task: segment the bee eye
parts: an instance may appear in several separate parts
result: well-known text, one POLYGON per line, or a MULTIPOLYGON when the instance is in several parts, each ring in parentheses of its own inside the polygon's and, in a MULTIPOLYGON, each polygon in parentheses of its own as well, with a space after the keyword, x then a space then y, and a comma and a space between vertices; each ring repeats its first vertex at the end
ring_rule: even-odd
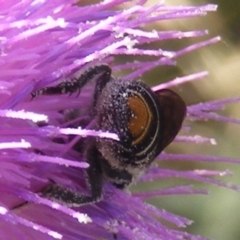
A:
POLYGON ((149 129, 153 117, 151 112, 145 99, 140 95, 136 95, 128 98, 128 106, 131 112, 130 118, 128 122, 128 127, 129 133, 133 136, 134 140, 132 141, 132 145, 138 144, 146 135, 149 129))

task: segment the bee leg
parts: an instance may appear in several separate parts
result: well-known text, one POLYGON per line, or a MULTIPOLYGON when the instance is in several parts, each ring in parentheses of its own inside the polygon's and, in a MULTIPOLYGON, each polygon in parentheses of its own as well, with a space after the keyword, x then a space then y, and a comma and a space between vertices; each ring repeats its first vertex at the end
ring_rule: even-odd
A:
POLYGON ((100 201, 102 196, 102 172, 96 160, 97 154, 94 150, 91 153, 92 158, 88 158, 90 166, 89 167, 87 171, 88 180, 89 188, 90 186, 91 195, 89 196, 80 194, 80 193, 75 191, 71 189, 66 188, 57 184, 54 184, 48 187, 42 194, 45 197, 55 200, 60 203, 66 205, 70 207, 77 207, 88 204, 94 203, 100 201))
POLYGON ((66 94, 71 94, 78 91, 78 95, 79 95, 82 88, 82 87, 90 81, 95 79, 96 80, 100 79, 98 78, 105 79, 105 81, 109 81, 111 78, 111 68, 107 65, 96 65, 83 72, 83 74, 78 77, 71 79, 66 80, 62 82, 55 86, 52 86, 41 89, 31 93, 32 98, 36 97, 36 96, 44 94, 45 95, 66 94))
MULTIPOLYGON (((67 206, 72 207, 77 207, 88 204, 95 203, 101 200, 102 194, 102 172, 101 168, 98 163, 98 157, 100 154, 95 147, 89 147, 88 149, 87 156, 89 167, 87 171, 88 184, 91 192, 90 196, 86 195, 82 195, 82 194, 72 189, 67 188, 55 183, 54 181, 50 179, 51 184, 41 190, 41 196, 48 198, 67 206)), ((13 210, 20 208, 28 204, 28 201, 25 201, 11 208, 13 210)))

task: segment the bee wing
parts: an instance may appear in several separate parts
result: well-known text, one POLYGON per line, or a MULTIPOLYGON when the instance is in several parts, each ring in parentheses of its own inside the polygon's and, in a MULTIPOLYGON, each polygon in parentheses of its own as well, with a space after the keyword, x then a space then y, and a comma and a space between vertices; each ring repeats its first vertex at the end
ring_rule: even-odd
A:
POLYGON ((163 89, 156 92, 155 93, 155 94, 159 102, 160 122, 161 128, 160 135, 161 133, 160 149, 162 150, 168 145, 172 142, 178 133, 181 127, 186 114, 186 105, 183 99, 176 93, 168 89, 163 89))
POLYGON ((78 96, 79 95, 81 90, 84 86, 90 82, 95 82, 95 85, 98 84, 96 88, 95 95, 97 95, 96 91, 97 92, 102 90, 106 84, 107 82, 111 80, 111 68, 107 65, 102 64, 104 65, 97 65, 90 68, 85 71, 79 75, 74 78, 70 79, 67 79, 54 86, 45 87, 45 88, 36 91, 32 93, 31 94, 33 98, 37 96, 42 94, 47 95, 68 94, 72 94, 76 92, 78 92, 78 96))

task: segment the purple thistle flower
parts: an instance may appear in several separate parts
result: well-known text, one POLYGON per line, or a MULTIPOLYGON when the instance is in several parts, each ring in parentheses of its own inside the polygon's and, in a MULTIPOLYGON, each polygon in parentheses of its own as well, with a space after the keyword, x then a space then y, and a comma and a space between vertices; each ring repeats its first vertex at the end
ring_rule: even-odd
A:
MULTIPOLYGON (((206 35, 208 31, 150 31, 140 28, 157 21, 204 16, 207 12, 217 10, 215 5, 176 7, 168 7, 162 4, 146 7, 144 0, 133 2, 129 1, 128 9, 120 10, 127 1, 123 0, 102 1, 98 4, 83 6, 76 5, 76 1, 64 0, 34 0, 23 1, 12 0, 2 2, 0 11, 1 75, 0 86, 1 120, 0 133, 1 131, 0 152, 1 160, 0 177, 0 239, 115 239, 165 239, 169 240, 182 239, 205 239, 179 230, 169 228, 156 219, 163 219, 180 228, 186 227, 191 221, 144 203, 142 199, 150 197, 183 194, 206 194, 206 190, 197 190, 190 185, 137 193, 131 195, 114 187, 106 182, 104 186, 104 194, 102 202, 72 209, 45 198, 38 193, 52 179, 63 186, 67 186, 79 192, 86 193, 84 173, 88 165, 78 152, 71 148, 82 137, 91 136, 118 139, 116 134, 79 128, 74 129, 68 127, 71 121, 63 118, 62 110, 79 109, 80 113, 77 120, 84 118, 84 112, 93 93, 93 87, 89 86, 82 90, 80 96, 72 95, 39 96, 31 100, 31 93, 79 75, 85 68, 102 63, 109 64, 115 73, 124 70, 131 70, 130 74, 123 76, 125 80, 139 78, 146 72, 156 67, 176 64, 177 57, 197 49, 217 42, 221 39, 217 37, 174 51, 141 48, 142 44, 173 39, 190 38, 206 35), (118 65, 116 59, 119 55, 149 56, 154 60, 144 61, 129 61, 118 65), (14 206, 27 201, 28 203, 13 210, 14 206), (66 141, 71 134, 77 135, 70 141, 66 141), (52 141, 58 137, 62 142, 52 141)), ((179 171, 159 168, 154 166, 139 180, 144 181, 177 177, 200 181, 239 190, 237 186, 224 183, 211 177, 231 174, 227 171, 198 170, 192 171, 179 171)), ((239 123, 239 120, 219 115, 215 111, 221 109, 227 104, 240 100, 237 98, 198 104, 188 107, 187 120, 213 119, 219 121, 239 123)), ((163 152, 158 160, 179 160, 239 163, 238 159, 233 159, 199 155, 173 154, 163 152)), ((178 85, 205 77, 207 72, 199 72, 152 87, 153 91, 178 85)), ((181 135, 174 141, 215 144, 215 140, 201 136, 183 135, 184 131, 190 131, 190 127, 184 124, 181 135)))

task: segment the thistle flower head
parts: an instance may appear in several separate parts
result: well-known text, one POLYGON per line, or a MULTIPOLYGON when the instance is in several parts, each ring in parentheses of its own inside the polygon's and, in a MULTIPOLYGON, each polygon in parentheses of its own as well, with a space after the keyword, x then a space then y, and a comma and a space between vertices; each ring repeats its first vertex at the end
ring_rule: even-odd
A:
MULTIPOLYGON (((92 130, 87 128, 68 128, 80 120, 84 120, 89 103, 93 95, 93 85, 87 85, 78 95, 44 95, 31 99, 31 94, 41 89, 78 76, 86 69, 99 63, 110 64, 114 74, 129 69, 130 73, 123 76, 124 80, 137 79, 151 69, 165 65, 175 65, 178 57, 191 51, 217 42, 221 39, 217 37, 174 51, 159 49, 143 48, 142 45, 166 40, 199 37, 207 34, 206 30, 184 31, 164 31, 148 30, 144 27, 152 23, 181 18, 199 17, 217 9, 215 5, 177 7, 169 7, 162 4, 146 7, 144 1, 106 0, 96 4, 82 6, 71 0, 34 0, 22 1, 13 0, 2 2, 0 11, 1 51, 0 63, 1 69, 0 92, 1 115, 0 134, 0 154, 1 158, 0 177, 0 233, 1 239, 115 239, 200 239, 204 239, 183 231, 169 228, 157 220, 162 219, 180 228, 186 227, 191 221, 147 204, 141 200, 148 197, 175 194, 205 194, 205 190, 197 190, 190 186, 178 186, 157 191, 136 193, 131 195, 105 182, 103 200, 96 204, 87 205, 80 208, 70 208, 43 197, 39 192, 52 179, 59 184, 70 187, 76 191, 86 193, 85 174, 88 164, 78 151, 73 150, 73 146, 82 138, 91 136, 116 139, 119 137, 113 133, 92 130), (117 62, 118 55, 129 56, 146 56, 151 60, 133 61, 128 57, 124 63, 117 62), (65 111, 72 114, 71 109, 78 109, 77 119, 66 119, 65 111), (13 207, 23 202, 28 203, 13 210, 13 207), (70 141, 68 135, 73 136, 70 141)), ((180 177, 228 187, 237 190, 237 186, 229 185, 213 179, 212 176, 225 175, 230 172, 201 170, 182 172, 161 168, 154 166, 140 180, 147 181, 161 178, 180 177)), ((191 120, 210 119, 239 123, 238 120, 218 115, 214 112, 230 102, 238 101, 240 99, 230 99, 199 104, 188 107, 187 118, 191 120)), ((186 155, 163 153, 157 159, 178 160, 238 162, 237 160, 196 155, 186 155)), ((207 72, 200 72, 187 76, 183 76, 152 88, 153 91, 174 86, 206 76, 207 72)), ((215 144, 215 140, 198 136, 184 136, 183 134, 174 141, 201 143, 205 142, 215 144)), ((182 131, 190 129, 185 124, 182 131)))

